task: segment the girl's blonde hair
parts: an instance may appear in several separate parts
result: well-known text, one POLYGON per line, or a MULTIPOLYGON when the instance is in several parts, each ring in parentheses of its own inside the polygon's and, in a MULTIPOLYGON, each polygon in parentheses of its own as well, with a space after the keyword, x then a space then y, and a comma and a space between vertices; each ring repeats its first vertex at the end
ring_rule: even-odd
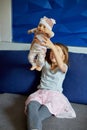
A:
MULTIPOLYGON (((54 43, 54 45, 59 46, 62 50, 65 56, 64 63, 68 65, 68 56, 69 58, 68 51, 68 47, 61 43, 54 43)), ((49 64, 51 64, 52 63, 50 59, 50 50, 47 51, 46 59, 49 64)))

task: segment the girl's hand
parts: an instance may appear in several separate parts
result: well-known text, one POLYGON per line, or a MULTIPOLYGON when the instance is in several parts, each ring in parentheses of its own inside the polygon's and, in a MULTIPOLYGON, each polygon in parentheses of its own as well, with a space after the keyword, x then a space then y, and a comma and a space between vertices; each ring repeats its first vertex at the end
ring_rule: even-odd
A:
POLYGON ((43 42, 42 44, 47 47, 51 49, 55 46, 54 45, 50 39, 46 37, 44 37, 43 42))

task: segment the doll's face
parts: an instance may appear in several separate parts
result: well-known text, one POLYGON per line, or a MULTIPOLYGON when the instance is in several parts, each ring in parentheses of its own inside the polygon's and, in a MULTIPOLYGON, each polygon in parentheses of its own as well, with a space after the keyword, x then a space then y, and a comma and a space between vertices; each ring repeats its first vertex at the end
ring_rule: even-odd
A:
POLYGON ((38 28, 38 30, 42 32, 43 31, 46 29, 46 26, 42 24, 39 24, 37 28, 38 28))
POLYGON ((39 32, 39 33, 43 33, 46 34, 44 33, 49 34, 49 30, 50 31, 44 24, 39 24, 37 28, 39 32))

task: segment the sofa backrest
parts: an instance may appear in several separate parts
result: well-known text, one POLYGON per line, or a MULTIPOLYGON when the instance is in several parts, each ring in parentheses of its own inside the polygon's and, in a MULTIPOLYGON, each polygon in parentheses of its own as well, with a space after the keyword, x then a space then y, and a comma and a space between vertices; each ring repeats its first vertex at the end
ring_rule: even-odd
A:
MULTIPOLYGON (((11 50, 7 50, 5 49, 0 51, 0 93, 12 93, 25 94, 29 94, 33 92, 37 89, 37 85, 39 84, 40 78, 41 73, 37 71, 29 71, 30 65, 27 58, 29 51, 29 49, 23 49, 27 46, 25 43, 24 48, 20 49, 16 50, 11 48, 11 50)), ((63 85, 64 90, 63 91, 64 95, 68 97, 68 99, 72 102, 78 103, 82 103, 87 104, 87 55, 85 52, 87 52, 87 48, 85 51, 83 49, 83 52, 77 51, 75 47, 75 49, 71 48, 69 52, 69 68, 67 73, 66 78, 63 85), (75 51, 72 51, 73 50, 75 51)), ((19 46, 21 47, 21 45, 17 45, 16 43, 16 47, 19 46)), ((78 50, 80 50, 84 48, 78 48, 78 50)))

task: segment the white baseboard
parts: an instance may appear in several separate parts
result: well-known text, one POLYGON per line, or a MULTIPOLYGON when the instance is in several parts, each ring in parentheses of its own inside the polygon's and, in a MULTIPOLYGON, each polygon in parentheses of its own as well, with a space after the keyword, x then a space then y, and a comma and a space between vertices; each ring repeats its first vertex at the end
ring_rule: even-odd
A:
MULTIPOLYGON (((0 50, 29 50, 30 48, 30 44, 28 43, 16 43, 4 42, 0 42, 0 50)), ((76 47, 68 46, 69 50, 69 52, 82 53, 87 54, 87 47, 76 47)))

